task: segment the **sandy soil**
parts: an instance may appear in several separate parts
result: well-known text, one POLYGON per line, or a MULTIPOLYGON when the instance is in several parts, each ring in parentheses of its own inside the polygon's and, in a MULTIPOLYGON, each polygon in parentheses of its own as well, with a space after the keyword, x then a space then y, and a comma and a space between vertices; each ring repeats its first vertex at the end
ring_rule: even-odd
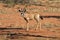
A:
MULTIPOLYGON (((26 27, 26 22, 23 17, 20 15, 20 13, 18 12, 18 8, 24 8, 25 6, 24 5, 21 5, 19 6, 19 5, 17 5, 14 7, 13 8, 6 8, 6 7, 3 7, 3 4, 0 4, 0 28, 20 28, 23 27, 23 28, 26 27)), ((57 32, 58 35, 60 33, 60 31, 59 31, 60 29, 59 29, 60 28, 60 19, 57 19, 57 18, 43 18, 43 20, 40 20, 40 22, 39 23, 41 23, 41 29, 43 29, 53 33, 52 32, 55 31, 55 33, 57 32), (58 30, 58 31, 57 30, 58 30)), ((36 13, 39 13, 41 16, 60 16, 60 13, 50 13, 48 12, 48 13, 47 12, 42 12, 42 10, 45 10, 46 9, 46 7, 42 7, 42 6, 34 6, 33 4, 32 6, 28 6, 28 7, 26 7, 26 8, 28 12, 35 13, 35 11, 36 11, 36 13), (37 10, 37 11, 36 10, 37 10)), ((52 40, 52 39, 46 39, 46 38, 43 38, 43 39, 40 38, 35 38, 35 37, 27 37, 25 38, 25 37, 22 37, 22 40, 24 40, 24 39, 29 40, 31 39, 31 40, 40 40, 41 39, 41 40, 52 40)), ((32 27, 35 28, 35 26, 37 25, 37 22, 35 20, 31 20, 29 21, 29 26, 31 29, 32 27)), ((59 39, 53 39, 53 40, 59 40, 59 39)), ((1 40, 3 40, 3 38, 1 40)), ((39 30, 39 29, 37 31, 39 30)), ((43 31, 41 30, 41 31, 43 31)), ((51 33, 50 33, 51 34, 51 33)), ((7 40, 8 40, 8 39, 7 40)), ((19 40, 19 39, 18 39, 19 40)))

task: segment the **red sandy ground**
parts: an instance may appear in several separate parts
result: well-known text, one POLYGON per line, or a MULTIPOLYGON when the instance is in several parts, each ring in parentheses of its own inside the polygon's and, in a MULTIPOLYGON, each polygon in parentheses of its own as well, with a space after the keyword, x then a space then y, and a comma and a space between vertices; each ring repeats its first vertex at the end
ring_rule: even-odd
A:
MULTIPOLYGON (((0 28, 19 28, 19 27, 26 27, 26 21, 23 19, 23 17, 22 18, 17 9, 19 7, 23 8, 25 6, 21 5, 19 6, 19 5, 17 5, 14 7, 13 8, 6 8, 6 7, 3 7, 3 4, 0 4, 0 10, 5 10, 6 12, 3 13, 0 13, 0 17, 1 19, 0 19, 0 28), (12 27, 10 25, 12 25, 12 27)), ((46 22, 50 22, 50 23, 57 24, 57 25, 60 25, 60 21, 57 19, 56 18, 44 18, 45 19, 40 21, 40 23, 43 25, 44 23, 46 23, 46 22)), ((40 13, 40 12, 38 12, 41 16, 60 16, 60 13, 44 13, 42 12, 40 13)), ((42 29, 40 32, 42 32, 43 31, 43 33, 41 35, 47 35, 47 34, 43 34, 48 32, 50 36, 51 35, 52 36, 54 34, 55 35, 56 34, 56 35, 58 35, 58 37, 60 37, 59 35, 60 33, 55 33, 55 34, 54 33, 52 34, 52 31, 50 31, 48 32, 48 30, 47 29, 42 29), (45 30, 47 30, 46 32, 45 30)), ((30 24, 29 24, 30 26, 36 26, 37 23, 36 22, 35 20, 30 20, 30 22, 29 22, 30 24)), ((28 6, 27 9, 29 9, 29 8, 38 8, 38 9, 41 8, 42 11, 44 7, 41 7, 41 6, 34 6, 33 4, 32 6, 28 6)), ((55 29, 59 29, 60 30, 59 28, 53 28, 49 30, 55 30, 55 29)), ((27 10, 32 13, 31 10, 27 10)))

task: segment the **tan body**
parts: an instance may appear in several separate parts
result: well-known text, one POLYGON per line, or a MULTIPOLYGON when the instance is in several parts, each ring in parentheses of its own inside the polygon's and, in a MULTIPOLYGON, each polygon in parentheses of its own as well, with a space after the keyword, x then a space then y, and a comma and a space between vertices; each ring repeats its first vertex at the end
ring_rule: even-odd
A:
MULTIPOLYGON (((26 20, 27 23, 26 28, 27 26, 27 32, 29 29, 29 21, 32 20, 36 20, 37 24, 36 31, 38 29, 38 25, 42 26, 41 25, 40 23, 39 25, 40 18, 40 14, 39 14, 35 12, 30 12, 25 10, 27 9, 24 8, 22 9, 20 9, 19 12, 20 12, 22 17, 26 20)), ((41 29, 41 28, 40 27, 40 29, 41 29)))
POLYGON ((36 13, 35 14, 29 13, 25 13, 23 17, 24 19, 25 17, 28 22, 27 23, 27 32, 29 29, 29 20, 36 20, 37 24, 37 26, 36 31, 38 29, 38 25, 40 20, 40 15, 36 13))

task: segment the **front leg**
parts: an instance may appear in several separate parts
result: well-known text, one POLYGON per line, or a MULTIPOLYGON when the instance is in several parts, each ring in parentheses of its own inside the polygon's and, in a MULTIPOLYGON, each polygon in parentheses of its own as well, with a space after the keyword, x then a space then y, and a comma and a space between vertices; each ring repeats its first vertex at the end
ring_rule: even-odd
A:
POLYGON ((27 31, 29 31, 29 18, 27 18, 27 31))
POLYGON ((29 23, 27 23, 27 31, 29 31, 29 23))

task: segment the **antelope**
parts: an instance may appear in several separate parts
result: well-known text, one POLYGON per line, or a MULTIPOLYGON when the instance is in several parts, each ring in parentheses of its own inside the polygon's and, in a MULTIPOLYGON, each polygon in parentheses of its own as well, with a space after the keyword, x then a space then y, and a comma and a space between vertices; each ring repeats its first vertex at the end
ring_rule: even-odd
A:
MULTIPOLYGON (((36 31, 38 29, 38 25, 40 20, 40 15, 36 13, 37 14, 28 13, 24 7, 23 9, 19 9, 19 13, 20 12, 22 17, 26 20, 27 24, 26 28, 27 26, 27 30, 28 32, 29 28, 28 24, 29 26, 29 20, 34 20, 32 19, 36 20, 37 24, 37 26, 36 31)), ((40 25, 40 30, 41 28, 41 23, 40 25)), ((42 18, 41 17, 41 19, 42 19, 42 18)))

